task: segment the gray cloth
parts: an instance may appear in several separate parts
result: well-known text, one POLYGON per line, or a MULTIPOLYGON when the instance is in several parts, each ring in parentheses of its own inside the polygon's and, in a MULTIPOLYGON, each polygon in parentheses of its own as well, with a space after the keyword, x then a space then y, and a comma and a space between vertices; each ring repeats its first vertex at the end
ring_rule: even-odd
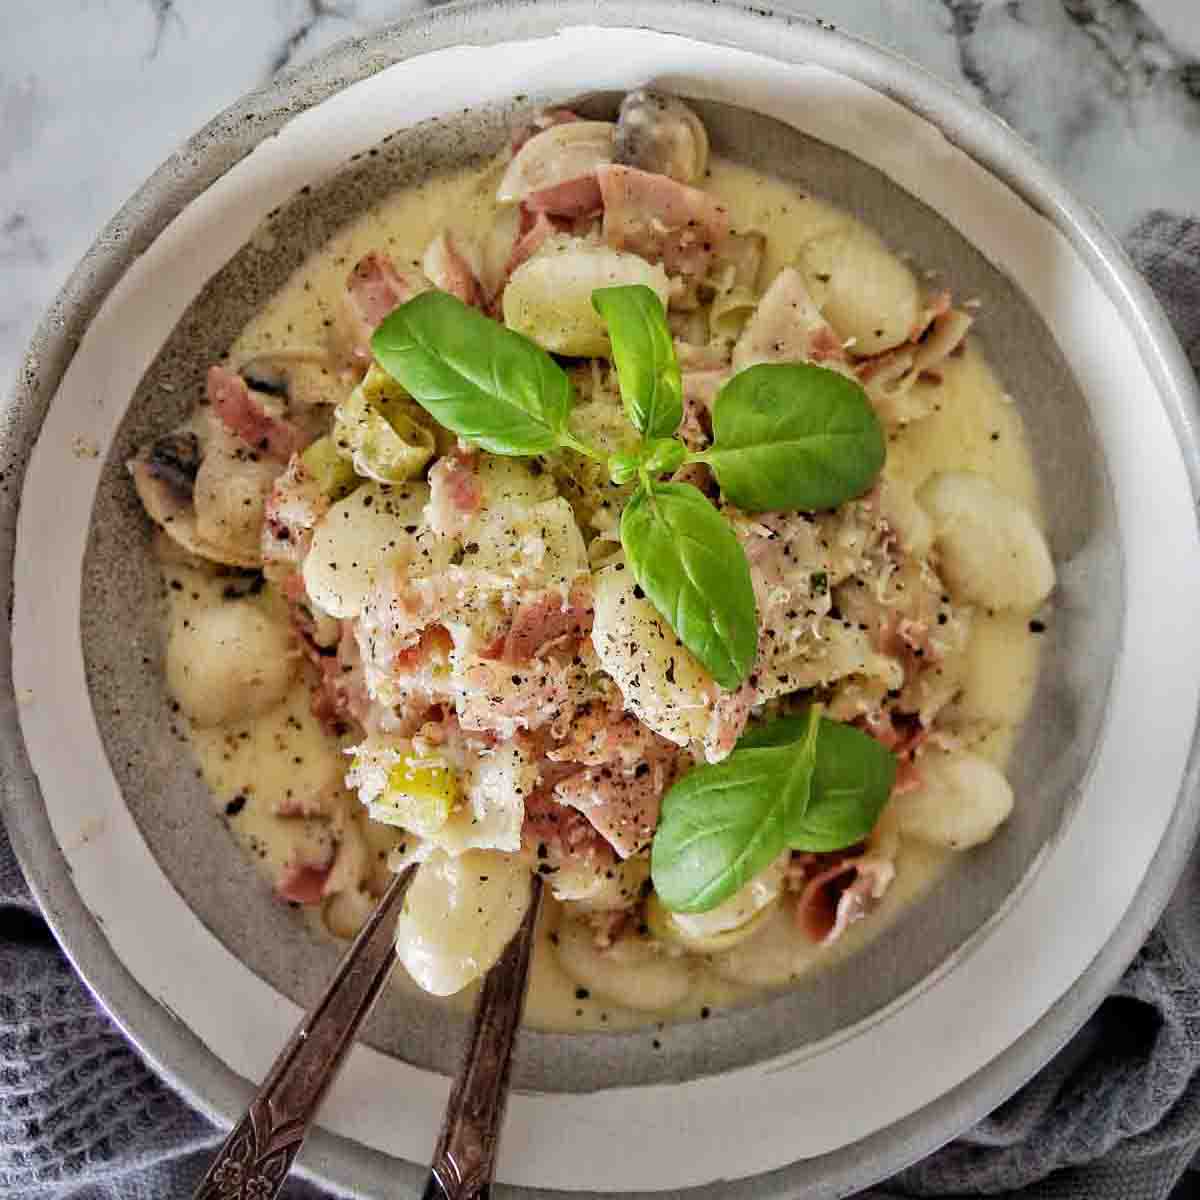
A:
MULTIPOLYGON (((974 1130, 860 1200, 991 1195, 1026 1200, 1165 1200, 1200 1146, 1200 859, 1195 858, 1162 920, 1114 992, 1062 1054, 1022 1090, 974 1130)), ((134 1200, 188 1195, 221 1137, 159 1081, 94 1002, 59 952, 36 910, 0 829, 0 1197, 28 1200, 134 1200)), ((1128 249, 1163 301, 1192 360, 1200 371, 1200 224, 1154 212, 1130 232, 1128 249)), ((316 1200, 326 1193, 296 1180, 283 1193, 291 1200, 316 1200)))

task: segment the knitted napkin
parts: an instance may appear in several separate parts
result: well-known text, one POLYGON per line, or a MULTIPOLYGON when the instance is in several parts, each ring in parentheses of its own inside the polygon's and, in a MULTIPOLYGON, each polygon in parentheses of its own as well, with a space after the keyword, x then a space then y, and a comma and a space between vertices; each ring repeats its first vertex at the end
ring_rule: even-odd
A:
MULTIPOLYGON (((1160 923, 1112 994, 1066 1049, 1023 1089, 973 1130, 860 1200, 991 1195, 1019 1200, 1166 1200, 1200 1145, 1200 860, 1195 857, 1160 923)), ((6 1200, 143 1200, 189 1195, 223 1136, 160 1082, 97 1005, 62 956, 39 914, 0 829, 0 1196, 6 1200)), ((1140 221, 1127 239, 1128 250, 1165 305, 1194 367, 1200 370, 1200 223, 1156 211, 1140 221)), ((290 1181, 284 1193, 288 1200, 315 1200, 329 1194, 301 1181, 290 1181)))

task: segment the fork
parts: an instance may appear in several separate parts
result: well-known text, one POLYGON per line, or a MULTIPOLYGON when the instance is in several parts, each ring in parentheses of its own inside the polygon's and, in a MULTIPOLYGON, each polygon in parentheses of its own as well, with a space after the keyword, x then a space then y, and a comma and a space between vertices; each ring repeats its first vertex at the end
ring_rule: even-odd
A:
MULTIPOLYGON (((193 1200, 271 1200, 279 1193, 321 1103, 397 960, 394 925, 417 868, 414 863, 392 881, 340 963, 326 990, 294 1031, 241 1120, 233 1127, 193 1196, 193 1200)), ((423 1200, 484 1200, 490 1193, 508 1090, 512 1050, 521 1015, 542 888, 541 876, 534 874, 530 905, 515 936, 484 980, 464 1058, 448 1102, 423 1200)))

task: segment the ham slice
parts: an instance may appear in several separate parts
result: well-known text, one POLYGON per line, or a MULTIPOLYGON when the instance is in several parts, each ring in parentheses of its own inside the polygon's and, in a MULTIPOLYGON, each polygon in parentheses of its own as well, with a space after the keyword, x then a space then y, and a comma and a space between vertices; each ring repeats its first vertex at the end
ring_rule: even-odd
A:
POLYGON ((252 393, 241 376, 221 366, 215 365, 209 368, 207 379, 207 398, 227 431, 264 456, 285 463, 313 439, 289 420, 269 415, 256 395, 252 393))
POLYGON ((604 206, 603 234, 607 244, 619 250, 629 250, 654 262, 661 262, 669 275, 683 275, 697 281, 705 276, 715 254, 720 250, 730 231, 729 211, 710 195, 666 177, 616 163, 598 167, 597 176, 604 206))
POLYGON ((589 580, 585 578, 564 598, 560 590, 553 588, 543 589, 519 601, 510 628, 481 652, 484 659, 514 664, 526 663, 541 655, 548 649, 567 640, 576 641, 590 635, 594 613, 589 580))
POLYGON ((662 795, 672 775, 670 767, 663 760, 652 763, 643 762, 629 769, 609 765, 588 767, 557 784, 553 792, 561 802, 580 812, 621 858, 629 858, 648 844, 657 826, 662 795))
POLYGON ((813 941, 825 946, 831 945, 853 924, 867 915, 871 907, 881 899, 895 876, 894 864, 888 859, 870 856, 843 859, 806 881, 796 909, 796 921, 813 941))
POLYGON ((302 905, 315 905, 321 901, 325 893, 325 889, 333 867, 332 856, 326 864, 289 863, 283 868, 275 888, 276 893, 282 900, 302 905))
POLYGON ((602 197, 599 183, 594 173, 559 183, 531 193, 523 200, 524 206, 533 214, 551 214, 562 218, 577 219, 593 215, 602 211, 602 197))
POLYGON ((475 453, 456 451, 439 458, 429 473, 430 499, 425 511, 426 519, 432 531, 442 537, 459 537, 464 533, 471 519, 481 510, 483 496, 482 487, 476 468, 478 461, 475 453))
POLYGON ((554 870, 566 860, 580 860, 601 866, 615 862, 614 851, 580 812, 556 800, 548 788, 542 786, 526 797, 524 822, 522 829, 522 845, 537 861, 543 873, 554 870))
POLYGON ((442 232, 437 235, 426 249, 422 263, 424 274, 435 287, 454 296, 465 304, 476 307, 483 307, 483 291, 475 272, 465 258, 458 250, 450 233, 442 232))
POLYGON ((344 317, 349 328, 347 332, 353 357, 367 363, 371 360, 370 335, 394 309, 432 286, 430 280, 421 272, 414 269, 398 270, 387 255, 373 250, 359 260, 347 278, 344 302, 344 317))

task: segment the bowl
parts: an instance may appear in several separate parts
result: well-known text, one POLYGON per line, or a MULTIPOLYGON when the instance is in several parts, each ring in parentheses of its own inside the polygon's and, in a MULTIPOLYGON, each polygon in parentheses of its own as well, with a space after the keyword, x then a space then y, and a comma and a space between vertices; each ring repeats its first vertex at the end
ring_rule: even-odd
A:
MULTIPOLYGON (((1133 954, 1169 896, 1196 831, 1200 636, 1190 610, 1200 579, 1196 384, 1162 313, 1115 243, 1005 126, 909 64, 818 24, 720 4, 559 1, 441 10, 342 45, 228 109, 159 169, 113 221, 73 275, 36 336, 0 430, 4 483, 0 580, 15 598, 3 669, 4 813, 14 845, 59 939, 98 997, 162 1073, 215 1121, 232 1122, 340 953, 274 903, 215 818, 166 703, 146 527, 122 466, 131 448, 172 425, 195 397, 204 366, 222 354, 249 313, 342 222, 406 179, 495 150, 515 116, 539 105, 583 98, 600 112, 624 89, 651 81, 697 102, 717 148, 783 175, 854 212, 982 307, 979 336, 1029 428, 1059 580, 1035 701, 1011 769, 1019 801, 1008 827, 858 955, 788 991, 706 1021, 617 1034, 522 1033, 499 1173, 522 1196, 549 1188, 589 1194, 694 1189, 697 1196, 841 1196, 892 1173, 974 1122, 1034 1072, 1089 1014, 1133 954)), ((398 990, 380 1005, 330 1097, 300 1163, 311 1176, 362 1196, 418 1190, 466 1031, 463 1017, 398 990)))

